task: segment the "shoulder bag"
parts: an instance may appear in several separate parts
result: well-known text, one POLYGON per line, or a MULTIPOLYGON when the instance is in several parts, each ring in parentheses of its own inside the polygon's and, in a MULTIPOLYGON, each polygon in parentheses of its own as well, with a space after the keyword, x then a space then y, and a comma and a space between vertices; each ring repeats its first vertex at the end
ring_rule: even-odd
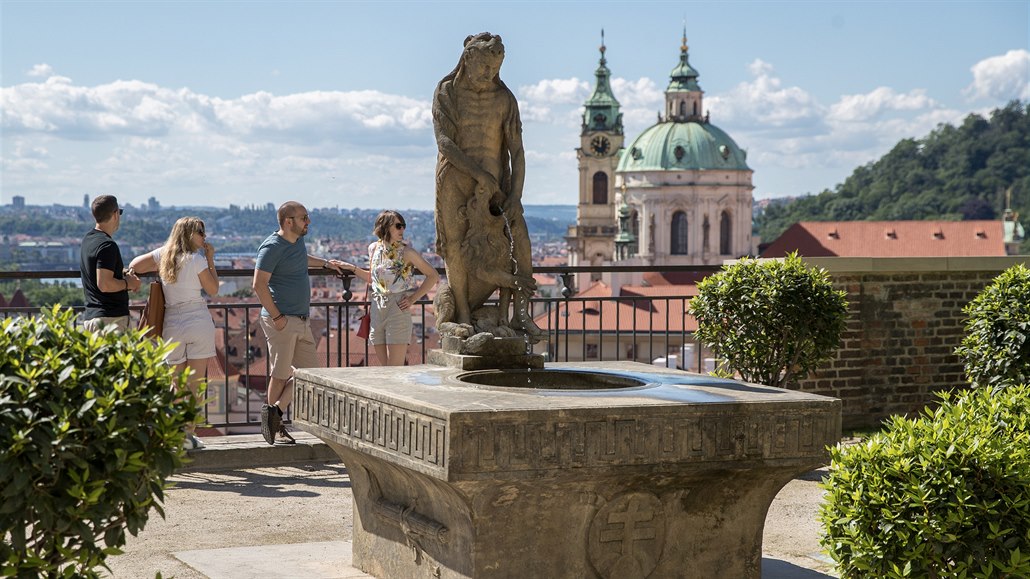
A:
POLYGON ((165 313, 165 304, 162 283, 159 280, 150 282, 149 296, 146 304, 141 314, 137 328, 143 332, 144 337, 149 338, 157 338, 162 336, 163 332, 163 324, 165 313))

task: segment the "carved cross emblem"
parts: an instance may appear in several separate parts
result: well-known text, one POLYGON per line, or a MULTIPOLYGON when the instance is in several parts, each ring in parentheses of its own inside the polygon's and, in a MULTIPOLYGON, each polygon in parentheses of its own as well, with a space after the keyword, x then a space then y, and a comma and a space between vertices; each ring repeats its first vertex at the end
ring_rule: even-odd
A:
POLYGON ((601 508, 592 520, 588 544, 589 557, 597 573, 606 579, 643 578, 649 576, 660 560, 663 548, 666 525, 663 504, 654 494, 639 492, 634 492, 617 496, 601 508))

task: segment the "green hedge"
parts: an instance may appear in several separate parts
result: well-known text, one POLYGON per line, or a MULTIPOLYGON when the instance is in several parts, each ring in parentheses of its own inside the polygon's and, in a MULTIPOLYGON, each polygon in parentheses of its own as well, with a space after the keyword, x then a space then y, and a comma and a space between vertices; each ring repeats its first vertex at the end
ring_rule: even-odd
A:
POLYGON ((1020 264, 1005 270, 973 300, 963 309, 968 318, 965 328, 966 335, 956 352, 963 360, 968 379, 976 386, 991 386, 1003 383, 1030 383, 1030 269, 1020 264))
POLYGON ((941 406, 915 419, 892 418, 883 431, 854 446, 839 446, 831 450, 832 461, 828 478, 822 483, 828 494, 819 516, 825 531, 821 544, 836 562, 842 578, 875 577, 1030 577, 1030 386, 1016 385, 1001 389, 984 388, 967 391, 959 396, 943 395, 941 406))
POLYGON ((184 426, 197 420, 199 411, 194 397, 182 398, 173 386, 180 377, 162 361, 170 347, 144 339, 137 333, 88 333, 77 326, 73 312, 56 307, 39 317, 8 318, 0 322, 0 532, 0 576, 95 577, 109 555, 119 553, 126 540, 125 530, 134 535, 146 524, 151 508, 163 515, 161 505, 166 478, 183 462, 184 426))

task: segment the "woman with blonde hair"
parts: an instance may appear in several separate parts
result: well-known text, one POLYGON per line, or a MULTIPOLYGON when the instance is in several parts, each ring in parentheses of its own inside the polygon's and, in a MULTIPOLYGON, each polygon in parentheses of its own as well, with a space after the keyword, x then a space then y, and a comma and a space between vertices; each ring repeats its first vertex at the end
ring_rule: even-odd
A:
POLYGON ((366 270, 345 262, 334 262, 370 284, 371 294, 369 343, 373 345, 378 359, 383 364, 390 366, 403 366, 412 334, 412 323, 410 307, 427 294, 438 283, 439 273, 419 253, 404 242, 405 220, 397 211, 385 210, 375 220, 373 231, 378 240, 368 246, 370 268, 366 270), (413 278, 416 268, 426 279, 420 284, 413 278))
MULTIPOLYGON (((196 396, 199 384, 205 377, 208 364, 215 354, 214 324, 201 290, 212 296, 217 295, 219 284, 213 260, 215 249, 207 242, 205 223, 197 217, 183 217, 176 221, 165 244, 152 252, 138 256, 130 263, 129 271, 136 273, 158 272, 165 297, 165 317, 162 337, 167 341, 176 342, 175 348, 165 361, 179 372, 188 366, 192 372, 185 386, 196 396)), ((194 435, 195 427, 188 428, 185 444, 187 450, 203 448, 203 443, 194 435)))

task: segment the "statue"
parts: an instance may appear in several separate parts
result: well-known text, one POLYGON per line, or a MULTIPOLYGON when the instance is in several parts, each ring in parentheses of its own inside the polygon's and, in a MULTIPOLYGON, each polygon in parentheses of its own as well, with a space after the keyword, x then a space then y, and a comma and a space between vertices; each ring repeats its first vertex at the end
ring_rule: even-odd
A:
POLYGON ((436 175, 436 250, 445 260, 448 286, 437 293, 437 323, 443 334, 446 322, 469 326, 460 333, 465 337, 475 332, 492 331, 502 336, 513 336, 517 330, 534 341, 542 332, 533 322, 529 309, 529 300, 537 287, 532 275, 531 249, 521 201, 525 175, 525 156, 521 133, 521 123, 516 98, 498 76, 505 52, 501 37, 487 32, 465 38, 463 52, 455 69, 440 81, 434 94, 432 109, 435 133, 439 151, 436 175), (496 290, 500 290, 500 311, 491 314, 475 315, 496 290), (492 319, 488 328, 476 324, 477 318, 492 319), (510 319, 507 314, 509 300, 514 306, 510 319))

